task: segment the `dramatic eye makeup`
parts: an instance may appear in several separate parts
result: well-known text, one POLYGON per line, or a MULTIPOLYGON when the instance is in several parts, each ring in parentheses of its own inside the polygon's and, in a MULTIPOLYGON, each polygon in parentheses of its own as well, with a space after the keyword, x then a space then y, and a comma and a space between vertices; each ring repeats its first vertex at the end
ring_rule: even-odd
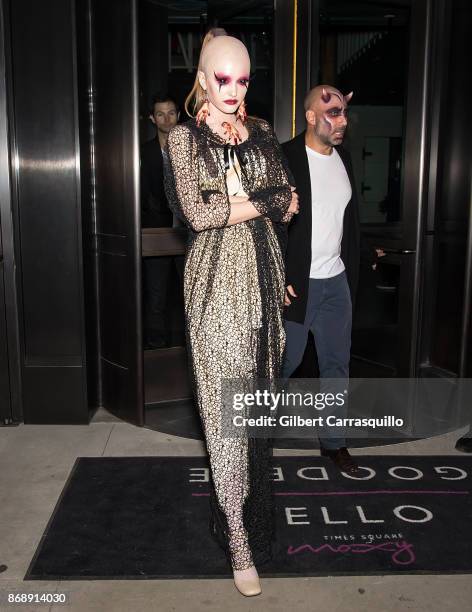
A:
POLYGON ((215 80, 216 80, 220 87, 227 84, 231 81, 230 77, 226 75, 219 73, 221 74, 214 73, 215 80))
POLYGON ((347 117, 348 115, 348 109, 346 108, 344 109, 340 107, 335 107, 337 108, 332 108, 326 111, 327 112, 325 113, 331 117, 338 117, 343 115, 347 117))
MULTIPOLYGON (((232 79, 229 76, 222 73, 214 73, 215 79, 217 82, 221 91, 221 87, 230 83, 232 79)), ((244 76, 236 80, 239 84, 248 88, 249 83, 250 79, 249 76, 244 76)))

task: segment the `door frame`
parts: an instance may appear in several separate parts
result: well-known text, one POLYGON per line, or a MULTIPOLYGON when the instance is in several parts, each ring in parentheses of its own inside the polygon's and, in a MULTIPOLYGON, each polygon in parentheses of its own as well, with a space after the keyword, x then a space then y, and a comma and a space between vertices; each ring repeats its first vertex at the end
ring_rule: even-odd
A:
POLYGON ((11 106, 9 97, 11 90, 9 83, 11 73, 10 64, 9 1, 5 0, 0 0, 0 68, 0 202, 1 232, 0 241, 3 260, 4 292, 0 299, 4 300, 8 366, 10 404, 7 408, 0 411, 2 421, 22 422, 23 416, 21 385, 21 375, 17 285, 15 258, 14 229, 12 199, 10 140, 14 140, 14 134, 10 134, 9 127, 9 119, 11 106))
POLYGON ((101 400, 102 406, 120 418, 139 426, 144 425, 144 362, 142 328, 142 300, 139 120, 138 23, 138 11, 137 0, 114 0, 113 7, 119 15, 108 15, 108 21, 103 12, 98 19, 98 0, 91 0, 91 15, 94 40, 109 33, 114 26, 114 45, 129 46, 129 65, 119 65, 108 57, 114 52, 107 47, 103 52, 108 54, 99 57, 100 50, 92 43, 93 52, 94 132, 93 139, 96 198, 94 212, 95 224, 96 255, 98 259, 98 302, 100 337, 99 347, 101 400), (107 126, 113 123, 110 111, 113 107, 112 97, 114 92, 122 98, 116 109, 116 131, 107 126), (99 82, 106 77, 106 84, 99 82))

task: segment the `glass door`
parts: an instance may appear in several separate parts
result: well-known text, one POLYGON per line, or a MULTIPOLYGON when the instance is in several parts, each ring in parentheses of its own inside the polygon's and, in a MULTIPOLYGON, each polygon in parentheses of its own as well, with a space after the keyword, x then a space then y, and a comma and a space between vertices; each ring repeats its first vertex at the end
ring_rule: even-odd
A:
POLYGON ((362 241, 360 280, 353 324, 351 376, 414 376, 416 365, 416 324, 419 290, 418 279, 419 251, 417 237, 423 203, 422 164, 424 140, 422 121, 425 110, 422 103, 427 69, 427 2, 358 0, 326 0, 319 3, 319 82, 334 84, 343 92, 355 91, 350 106, 350 122, 345 143, 351 154, 359 198, 362 241), (373 270, 370 256, 376 247, 385 252, 373 270))

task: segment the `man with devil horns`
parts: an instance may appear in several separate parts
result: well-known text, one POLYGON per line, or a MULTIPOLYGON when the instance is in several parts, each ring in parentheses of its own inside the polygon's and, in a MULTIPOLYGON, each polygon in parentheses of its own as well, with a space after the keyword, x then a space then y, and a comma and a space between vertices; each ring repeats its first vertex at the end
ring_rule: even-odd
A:
MULTIPOLYGON (((319 85, 308 92, 304 104, 307 126, 305 131, 286 143, 282 147, 295 180, 299 201, 299 215, 293 219, 289 227, 286 254, 286 275, 285 316, 286 344, 282 377, 287 380, 301 363, 310 329, 314 336, 319 365, 321 391, 346 390, 349 376, 352 316, 352 309, 358 282, 360 255, 360 229, 358 204, 351 161, 348 154, 341 146, 347 125, 347 108, 354 92, 345 96, 331 85, 319 85), (336 389, 331 389, 333 379, 337 379, 336 389)), ((341 430, 335 427, 336 431, 327 429, 319 436, 321 455, 330 457, 342 471, 352 474, 358 473, 359 468, 349 453, 341 430)), ((345 415, 345 409, 337 408, 332 414, 341 417, 345 415)), ((385 254, 378 248, 377 257, 385 254)))

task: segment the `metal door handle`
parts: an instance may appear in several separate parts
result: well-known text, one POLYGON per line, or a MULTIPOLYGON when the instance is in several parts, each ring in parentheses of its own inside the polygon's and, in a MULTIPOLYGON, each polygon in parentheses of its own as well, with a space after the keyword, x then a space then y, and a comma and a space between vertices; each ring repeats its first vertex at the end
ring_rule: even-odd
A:
POLYGON ((386 253, 397 254, 415 254, 417 250, 403 249, 396 249, 385 247, 375 247, 379 249, 380 249, 386 253))

